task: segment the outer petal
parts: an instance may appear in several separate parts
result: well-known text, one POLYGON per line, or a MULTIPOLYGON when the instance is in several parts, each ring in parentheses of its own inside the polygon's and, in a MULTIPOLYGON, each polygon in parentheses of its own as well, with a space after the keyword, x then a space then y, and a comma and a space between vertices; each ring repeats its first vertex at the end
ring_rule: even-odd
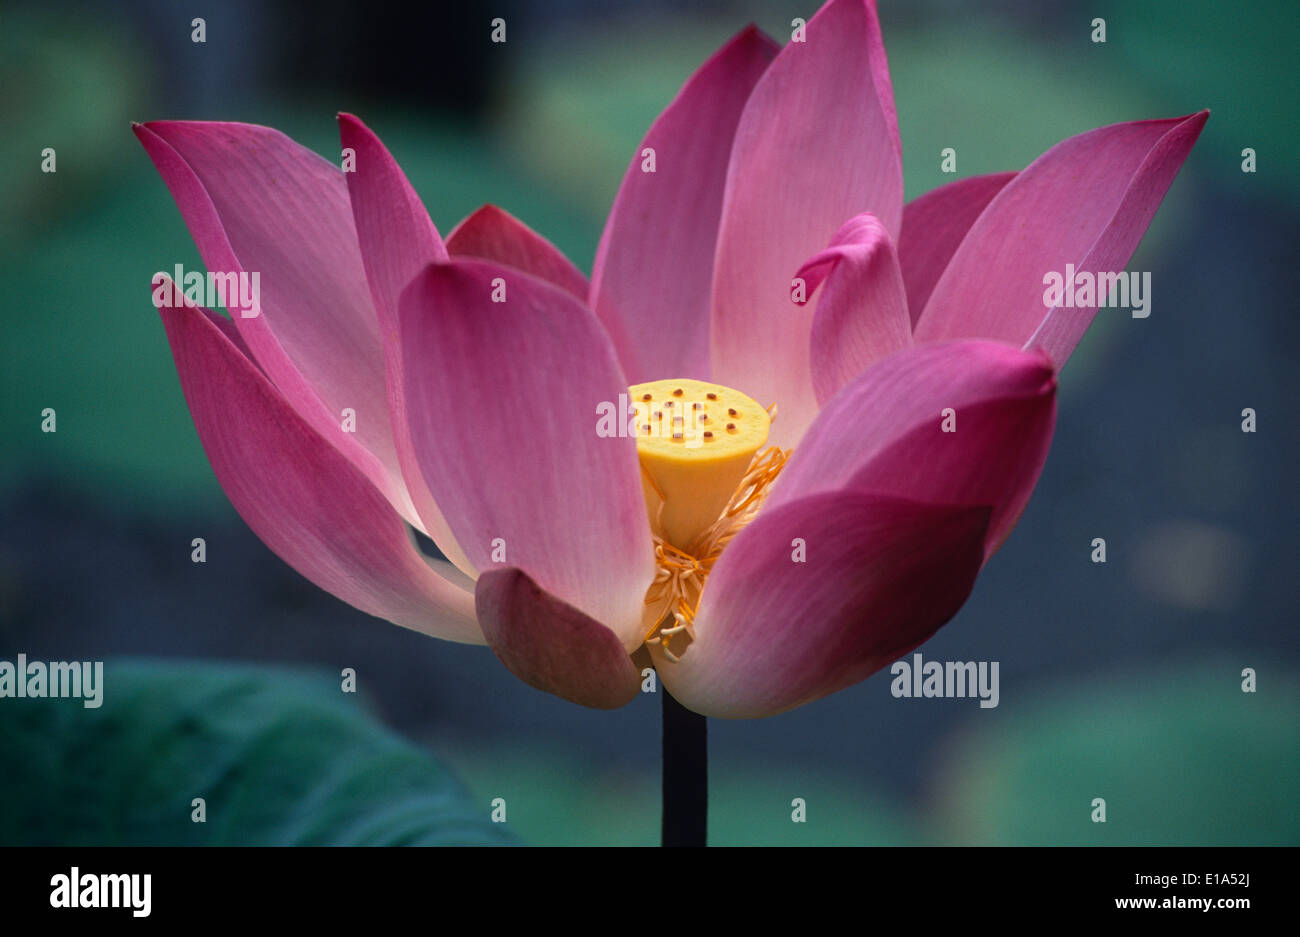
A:
POLYGON ((630 382, 636 383, 676 376, 707 379, 709 375, 709 308, 715 246, 733 134, 751 90, 777 52, 777 44, 751 24, 698 69, 651 128, 632 160, 610 213, 594 262, 591 304, 613 337, 630 382), (642 171, 646 147, 654 150, 655 172, 642 171))
POLYGON ((779 403, 781 417, 771 431, 774 444, 793 445, 818 411, 808 358, 811 318, 791 303, 791 279, 804 261, 827 245, 844 218, 866 211, 874 214, 896 239, 902 211, 901 154, 891 84, 874 3, 861 0, 831 0, 807 24, 806 41, 788 44, 757 84, 740 121, 728 171, 714 276, 712 333, 713 379, 746 392, 762 404, 779 403))
POLYGON ((541 589, 520 569, 511 567, 486 570, 478 579, 476 593, 477 612, 485 635, 494 652, 516 676, 533 687, 585 706, 606 709, 621 707, 632 700, 639 691, 641 676, 622 644, 611 630, 541 589))
POLYGON ((1015 176, 1015 171, 959 179, 931 191, 904 206, 898 250, 912 324, 918 320, 940 276, 972 225, 995 195, 1015 176))
POLYGON ((881 493, 927 503, 992 506, 985 555, 992 555, 1013 526, 1028 500, 1046 457, 1055 420, 1055 381, 1051 362, 1043 355, 992 342, 967 341, 920 346, 897 353, 867 371, 827 405, 780 477, 765 507, 765 512, 822 491, 848 490, 881 493))
POLYGON ((689 708, 707 715, 728 718, 755 718, 782 712, 850 686, 922 643, 955 614, 969 594, 979 568, 988 509, 928 505, 872 495, 838 492, 815 495, 764 513, 728 546, 706 585, 695 626, 696 638, 677 663, 664 662, 656 646, 650 647, 666 689, 689 708), (804 562, 793 562, 790 543, 796 537, 806 541, 804 562))
POLYGON ((402 519, 363 474, 307 423, 224 334, 216 316, 191 307, 161 309, 180 380, 201 440, 217 478, 237 511, 268 547, 313 583, 361 610, 424 633, 464 643, 484 643, 475 620, 472 594, 443 579, 426 563, 409 538, 402 519))
POLYGON ((833 238, 829 246, 806 262, 796 275, 805 279, 809 294, 825 281, 812 324, 811 339, 812 376, 819 406, 825 403, 868 366, 895 351, 912 345, 911 330, 903 281, 894 247, 887 231, 876 217, 866 212, 847 221, 833 238))
POLYGON ((626 407, 627 384, 605 334, 593 314, 568 293, 517 270, 478 260, 456 260, 426 269, 403 293, 400 309, 408 408, 413 438, 425 479, 468 557, 480 572, 507 564, 524 570, 541 588, 615 630, 629 652, 640 643, 643 599, 653 574, 652 543, 646 519, 635 440, 630 436, 598 436, 599 407, 626 407))
POLYGON ((378 320, 386 370, 386 393, 396 455, 403 481, 425 530, 439 548, 461 570, 471 575, 474 571, 450 531, 441 512, 424 483, 412 446, 406 415, 398 334, 397 304, 401 289, 431 262, 447 259, 447 252, 433 222, 396 161, 375 134, 353 115, 339 114, 341 145, 355 153, 355 170, 345 174, 366 278, 378 320))
POLYGON ((208 271, 258 274, 262 309, 256 317, 234 316, 234 322, 257 362, 297 413, 357 465, 409 522, 420 523, 403 483, 390 425, 379 328, 368 291, 345 182, 341 170, 273 129, 243 124, 163 121, 133 127, 174 197, 208 271), (355 433, 342 430, 344 408, 355 410, 355 433))
POLYGON ((452 256, 483 258, 517 268, 556 285, 585 302, 589 287, 587 278, 549 241, 497 206, 484 205, 461 222, 447 239, 447 249, 452 256))
POLYGON ((918 342, 965 337, 993 338, 1021 345, 1031 342, 1046 351, 1061 367, 1095 315, 1095 309, 1063 308, 1049 311, 1044 306, 1044 275, 1052 271, 1063 275, 1067 264, 1093 272, 1118 272, 1125 266, 1208 117, 1208 110, 1185 117, 1111 125, 1068 139, 1045 153, 998 193, 972 227, 936 285, 915 330, 918 342))

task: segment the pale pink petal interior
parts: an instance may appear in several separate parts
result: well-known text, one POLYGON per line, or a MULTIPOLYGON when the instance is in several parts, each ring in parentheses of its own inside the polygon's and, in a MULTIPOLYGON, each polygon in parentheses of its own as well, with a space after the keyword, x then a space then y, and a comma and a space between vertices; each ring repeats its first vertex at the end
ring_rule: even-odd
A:
POLYGON ((807 24, 805 41, 788 43, 758 82, 741 117, 729 165, 714 272, 711 333, 713 380, 743 391, 763 404, 778 403, 780 416, 773 428, 773 443, 794 445, 818 411, 809 351, 812 314, 792 303, 792 279, 805 261, 827 245, 845 218, 864 212, 874 213, 892 237, 897 237, 902 209, 901 153, 888 66, 874 3, 857 0, 831 0, 807 24))
POLYGON ((614 340, 629 381, 638 383, 672 377, 708 379, 710 371, 709 312, 715 246, 733 134, 751 90, 778 50, 774 42, 753 26, 738 34, 694 73, 674 100, 656 120, 633 157, 608 218, 595 261, 590 302, 614 340))

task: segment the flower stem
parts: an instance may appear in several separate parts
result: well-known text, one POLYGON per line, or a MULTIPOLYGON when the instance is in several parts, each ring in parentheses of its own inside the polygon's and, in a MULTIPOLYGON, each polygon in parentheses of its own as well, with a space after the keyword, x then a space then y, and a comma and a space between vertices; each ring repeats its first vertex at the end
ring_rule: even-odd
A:
POLYGON ((707 775, 707 727, 706 718, 685 708, 661 687, 663 702, 663 781, 662 846, 705 846, 707 839, 708 780, 707 775))

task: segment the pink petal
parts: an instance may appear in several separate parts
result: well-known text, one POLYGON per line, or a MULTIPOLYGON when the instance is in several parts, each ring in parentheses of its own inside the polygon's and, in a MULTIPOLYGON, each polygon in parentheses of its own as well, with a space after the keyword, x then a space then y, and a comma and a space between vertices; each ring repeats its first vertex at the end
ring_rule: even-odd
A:
POLYGON ((894 247, 887 231, 876 217, 866 212, 847 221, 831 240, 831 245, 808 260, 795 276, 805 279, 808 296, 824 282, 811 329, 812 376, 819 406, 825 403, 868 366, 895 351, 912 345, 911 328, 903 281, 894 247))
POLYGON ((631 383, 676 377, 709 378, 709 310, 715 246, 733 134, 751 90, 778 50, 777 44, 752 25, 732 39, 697 70, 651 128, 633 158, 610 213, 595 259, 591 296, 593 307, 613 337, 631 383), (655 172, 642 171, 646 148, 654 149, 655 172))
POLYGON ((1095 273, 1122 271, 1209 116, 1207 110, 1187 117, 1116 124, 1073 137, 1050 149, 1002 189, 976 221, 938 281, 914 332, 919 342, 964 337, 994 338, 1022 346, 1030 341, 1047 352, 1058 367, 1063 366, 1097 310, 1066 307, 1049 312, 1044 305, 1044 275, 1053 271, 1063 275, 1067 264, 1095 273))
POLYGON ((270 128, 234 123, 161 121, 133 127, 174 197, 209 272, 256 272, 260 282, 261 314, 246 318, 236 312, 232 318, 255 359, 295 411, 352 461, 410 523, 420 523, 404 485, 391 431, 379 329, 368 289, 342 170, 270 128), (344 408, 355 410, 355 432, 343 431, 344 408))
POLYGON ((959 179, 933 190, 905 205, 898 251, 912 323, 918 320, 937 281, 971 226, 994 196, 1015 176, 1015 171, 959 179))
POLYGON ((901 152, 887 62, 873 1, 831 0, 807 24, 806 42, 790 42, 760 79, 741 117, 728 171, 713 284, 712 355, 713 379, 747 393, 765 406, 777 402, 780 414, 770 437, 775 445, 793 445, 817 413, 817 402, 810 369, 810 317, 791 303, 791 280, 804 261, 828 244, 845 217, 870 211, 896 239, 902 212, 901 152))
POLYGON ((919 346, 899 352, 869 369, 826 406, 787 466, 769 498, 765 512, 819 492, 847 490, 885 494, 931 504, 992 506, 986 554, 991 555, 1009 532, 1029 499, 1048 452, 1055 418, 1055 381, 1051 363, 1044 355, 993 342, 965 341, 919 346), (947 409, 953 410, 952 432, 944 432, 947 409))
POLYGON ((414 547, 402 519, 367 478, 304 419, 225 335, 217 316, 205 310, 178 307, 161 309, 181 384, 206 453, 219 482, 241 517, 273 552, 313 583, 362 611, 427 634, 464 643, 485 643, 475 621, 472 595, 437 574, 414 547))
POLYGON ((471 576, 474 571, 450 531, 436 503, 426 488, 416 459, 407 424, 398 336, 397 305, 401 290, 429 263, 447 259, 447 252, 433 222, 396 161, 375 134, 358 119, 350 114, 339 114, 341 146, 354 152, 356 170, 345 173, 365 274, 378 321, 386 369, 386 391, 395 452, 403 481, 426 533, 456 566, 471 576))
POLYGON ((520 271, 480 260, 459 259, 427 268, 404 292, 400 305, 406 396, 413 438, 425 479, 471 563, 481 572, 501 566, 517 566, 546 591, 614 630, 630 652, 640 643, 643 598, 653 575, 652 543, 646 519, 635 440, 630 436, 598 437, 599 406, 626 407, 627 385, 607 336, 593 314, 567 292, 520 271), (505 302, 493 302, 492 295, 505 288, 505 302))
POLYGON ((517 268, 556 285, 585 302, 589 289, 586 277, 549 241, 497 206, 484 205, 461 222, 447 239, 447 251, 454 257, 479 257, 517 268))
POLYGON ((604 709, 619 708, 634 699, 639 689, 641 678, 627 651, 611 630, 538 587, 523 571, 512 566, 486 570, 477 580, 476 605, 485 636, 496 654, 516 676, 529 685, 582 705, 604 709))
POLYGON ((666 662, 655 644, 649 646, 665 688, 687 707, 705 715, 726 718, 755 718, 781 713, 857 683, 926 640, 955 614, 968 596, 980 566, 988 509, 940 506, 859 493, 837 492, 811 496, 763 513, 727 547, 706 584, 695 626, 696 639, 676 663, 666 662), (798 543, 803 543, 803 561, 794 560, 798 543))
POLYGON ((397 301, 403 288, 429 263, 446 260, 448 253, 427 211, 394 158, 375 134, 355 116, 341 112, 338 116, 342 147, 355 151, 355 171, 345 173, 361 254, 379 322, 386 337, 395 338, 397 327, 397 301))

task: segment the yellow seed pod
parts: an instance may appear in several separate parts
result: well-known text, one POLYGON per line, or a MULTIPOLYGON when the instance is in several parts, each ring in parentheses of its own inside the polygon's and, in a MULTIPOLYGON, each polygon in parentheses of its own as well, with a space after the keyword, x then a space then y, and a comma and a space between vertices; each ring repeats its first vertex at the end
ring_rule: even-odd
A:
POLYGON ((769 414, 750 397, 723 385, 680 378, 634 385, 629 390, 630 401, 636 412, 636 437, 651 528, 675 547, 688 551, 693 541, 720 517, 758 450, 766 444, 771 422, 769 414))

